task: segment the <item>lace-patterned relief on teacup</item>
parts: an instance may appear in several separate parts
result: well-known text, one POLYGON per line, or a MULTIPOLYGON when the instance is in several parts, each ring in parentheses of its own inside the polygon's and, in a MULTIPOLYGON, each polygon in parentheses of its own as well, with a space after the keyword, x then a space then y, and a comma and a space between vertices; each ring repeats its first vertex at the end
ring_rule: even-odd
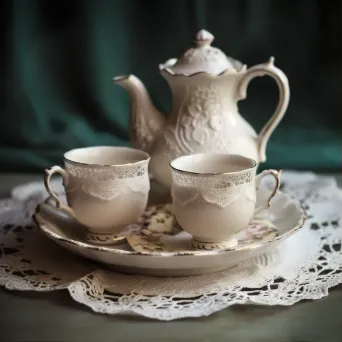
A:
POLYGON ((66 165, 66 169, 71 176, 68 181, 66 192, 73 192, 80 189, 85 193, 100 200, 107 201, 113 200, 120 195, 127 193, 141 193, 146 194, 150 189, 150 184, 148 174, 148 165, 147 161, 143 161, 139 164, 115 167, 96 167, 84 165, 80 166, 69 162, 66 165))
POLYGON ((206 175, 208 176, 202 175, 189 174, 173 170, 172 175, 173 179, 172 196, 174 198, 184 206, 194 201, 199 201, 215 205, 221 208, 224 208, 241 196, 245 196, 249 201, 256 202, 256 193, 254 187, 254 181, 255 177, 254 170, 248 170, 238 174, 206 175))

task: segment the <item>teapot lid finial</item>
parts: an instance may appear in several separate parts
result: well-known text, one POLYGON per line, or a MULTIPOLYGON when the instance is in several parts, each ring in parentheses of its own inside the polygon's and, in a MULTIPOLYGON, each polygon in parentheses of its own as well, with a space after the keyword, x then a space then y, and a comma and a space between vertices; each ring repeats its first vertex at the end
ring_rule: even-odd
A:
POLYGON ((219 49, 210 45, 215 38, 209 31, 202 29, 195 34, 195 46, 185 51, 185 53, 178 59, 171 59, 165 64, 160 66, 160 70, 165 70, 174 75, 179 75, 190 76, 199 73, 205 73, 213 75, 218 75, 229 69, 235 70, 234 60, 228 57, 219 49))
POLYGON ((215 37, 209 32, 207 30, 201 29, 201 30, 197 32, 196 37, 195 35, 196 40, 195 42, 197 46, 210 45, 213 41, 215 37))

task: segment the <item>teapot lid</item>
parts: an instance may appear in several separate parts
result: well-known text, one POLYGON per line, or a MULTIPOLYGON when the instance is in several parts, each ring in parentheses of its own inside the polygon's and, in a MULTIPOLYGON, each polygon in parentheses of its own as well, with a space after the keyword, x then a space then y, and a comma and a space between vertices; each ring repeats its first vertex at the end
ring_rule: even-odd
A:
POLYGON ((202 29, 195 35, 195 46, 185 51, 185 53, 178 59, 172 59, 160 66, 161 70, 165 69, 172 74, 189 76, 198 73, 203 72, 214 75, 218 75, 229 69, 236 69, 235 64, 233 59, 226 56, 220 49, 210 46, 214 39, 214 36, 209 32, 202 29))

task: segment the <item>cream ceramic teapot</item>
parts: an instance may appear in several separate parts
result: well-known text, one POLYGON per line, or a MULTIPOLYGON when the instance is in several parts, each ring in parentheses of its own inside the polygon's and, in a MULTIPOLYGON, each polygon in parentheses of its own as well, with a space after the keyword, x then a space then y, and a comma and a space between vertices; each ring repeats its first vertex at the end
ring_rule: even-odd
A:
POLYGON ((266 160, 265 149, 270 136, 283 117, 288 106, 290 94, 287 77, 281 70, 274 66, 274 57, 270 58, 268 62, 248 68, 240 62, 227 56, 219 49, 211 46, 214 39, 213 35, 203 29, 196 34, 195 46, 189 49, 178 59, 170 59, 163 64, 159 65, 159 70, 170 86, 173 96, 173 107, 170 114, 166 117, 154 107, 143 83, 133 75, 120 76, 113 78, 114 82, 127 89, 130 95, 132 107, 130 126, 131 143, 133 147, 138 148, 151 153, 150 170, 158 182, 170 188, 171 184, 171 173, 168 165, 172 160, 180 156, 196 153, 219 152, 239 154, 253 159, 260 163, 266 160), (254 77, 268 75, 274 78, 279 88, 279 102, 275 112, 258 135, 250 125, 239 113, 237 103, 241 100, 246 98, 246 91, 249 83, 254 77))

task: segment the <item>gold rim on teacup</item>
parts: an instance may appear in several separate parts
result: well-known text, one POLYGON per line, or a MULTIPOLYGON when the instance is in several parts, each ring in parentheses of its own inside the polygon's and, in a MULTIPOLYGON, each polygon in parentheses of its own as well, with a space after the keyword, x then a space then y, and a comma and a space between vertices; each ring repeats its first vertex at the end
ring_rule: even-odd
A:
POLYGON ((244 172, 251 170, 257 166, 257 162, 250 158, 240 155, 236 154, 218 153, 196 153, 198 154, 185 155, 172 160, 169 164, 174 171, 195 175, 212 176, 221 175, 236 174, 244 172), (197 157, 225 157, 229 159, 235 158, 238 159, 250 162, 252 164, 248 167, 244 167, 237 171, 212 172, 204 172, 188 171, 174 165, 176 163, 189 158, 194 159, 197 157))
POLYGON ((126 167, 132 165, 138 165, 139 163, 143 163, 150 160, 150 156, 147 152, 140 150, 128 147, 124 147, 110 146, 102 145, 104 146, 94 146, 82 148, 76 148, 68 151, 64 153, 63 159, 69 163, 78 164, 86 166, 97 167, 126 167), (118 151, 121 150, 122 152, 127 151, 125 152, 131 151, 129 152, 139 153, 145 156, 138 161, 133 162, 109 164, 93 163, 79 162, 81 161, 73 160, 69 155, 83 151, 100 150, 109 150, 114 149, 118 151))

